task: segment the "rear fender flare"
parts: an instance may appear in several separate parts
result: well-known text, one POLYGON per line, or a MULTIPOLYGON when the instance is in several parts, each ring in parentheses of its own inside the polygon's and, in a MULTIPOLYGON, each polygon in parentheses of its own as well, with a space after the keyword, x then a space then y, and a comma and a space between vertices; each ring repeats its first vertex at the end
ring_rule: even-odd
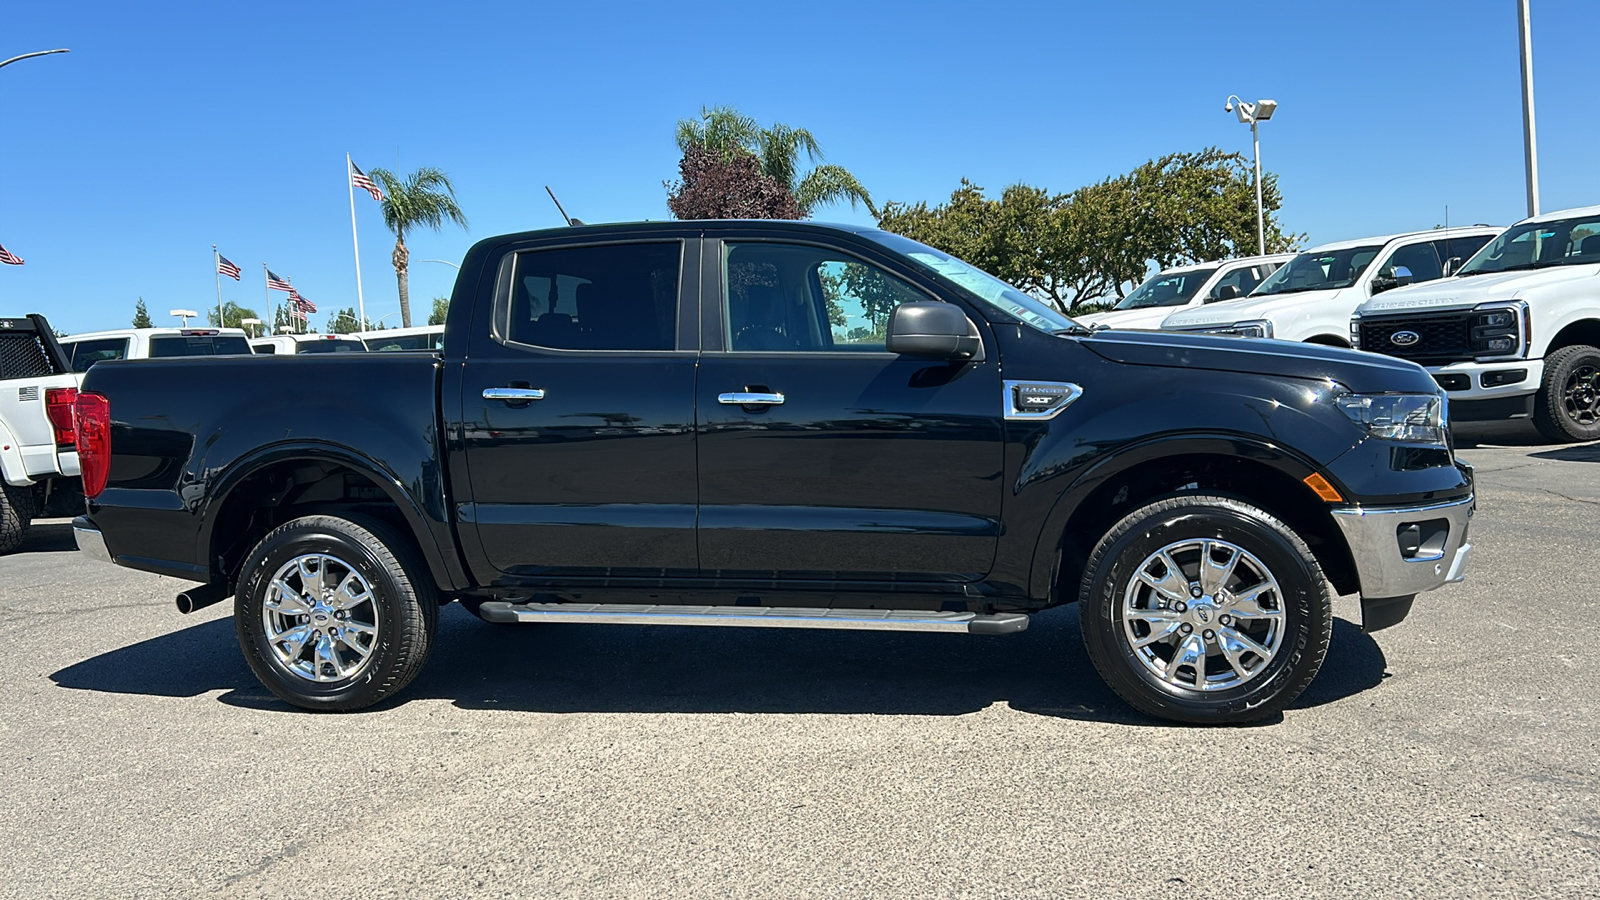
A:
POLYGON ((441 547, 438 530, 449 531, 449 523, 433 523, 416 500, 395 474, 379 463, 342 446, 318 441, 278 443, 256 451, 232 463, 197 511, 201 527, 197 540, 197 559, 204 560, 213 578, 219 578, 212 551, 216 519, 237 488, 250 477, 273 465, 297 461, 335 464, 362 475, 380 488, 399 511, 424 558, 436 585, 445 590, 461 589, 469 585, 452 541, 441 547))

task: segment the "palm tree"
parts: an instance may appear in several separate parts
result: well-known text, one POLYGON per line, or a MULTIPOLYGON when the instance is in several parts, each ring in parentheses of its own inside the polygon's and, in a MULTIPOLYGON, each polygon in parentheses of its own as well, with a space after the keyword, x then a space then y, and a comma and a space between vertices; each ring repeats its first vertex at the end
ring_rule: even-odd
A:
POLYGON ((408 280, 409 253, 405 244, 405 233, 423 225, 439 232, 447 219, 466 229, 467 221, 456 202, 452 182, 441 169, 422 166, 403 180, 387 170, 380 168, 370 169, 369 176, 379 183, 385 196, 381 203, 382 213, 386 224, 397 238, 392 260, 396 270, 403 327, 411 327, 408 280))
POLYGON ((739 152, 751 153, 760 162, 763 173, 789 188, 804 217, 809 217, 815 207, 847 199, 854 209, 859 200, 876 219, 878 211, 866 190, 852 173, 841 166, 829 164, 817 165, 802 177, 799 172, 799 156, 802 150, 812 163, 823 160, 821 148, 809 130, 776 123, 769 128, 762 128, 751 118, 730 107, 702 108, 699 118, 682 120, 677 124, 676 139, 680 151, 696 145, 719 151, 726 160, 739 152))

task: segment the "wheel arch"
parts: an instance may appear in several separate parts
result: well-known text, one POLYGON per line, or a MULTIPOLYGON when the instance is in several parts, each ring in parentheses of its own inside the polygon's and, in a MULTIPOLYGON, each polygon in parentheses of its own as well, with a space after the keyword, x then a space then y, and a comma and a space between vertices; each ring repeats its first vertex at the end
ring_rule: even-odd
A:
POLYGON ((1352 348, 1347 338, 1334 335, 1324 334, 1319 334, 1306 339, 1302 342, 1313 344, 1348 349, 1352 348))
POLYGON ((199 511, 198 556, 206 561, 213 580, 233 582, 248 550, 267 533, 287 520, 312 513, 335 514, 339 511, 356 511, 388 521, 414 542, 436 586, 442 591, 466 587, 466 578, 452 540, 448 538, 448 525, 429 515, 413 492, 382 464, 340 446, 316 442, 297 442, 266 447, 235 462, 222 476, 199 511), (447 534, 441 545, 440 530, 447 534))
POLYGON ((1560 349, 1570 346, 1584 345, 1600 347, 1600 318, 1586 317, 1566 323, 1557 330, 1546 347, 1544 355, 1547 356, 1560 349))
POLYGON ((1344 493, 1336 478, 1288 449, 1251 438, 1219 435, 1189 436, 1147 442, 1124 450, 1095 464, 1059 495, 1036 544, 1030 580, 1030 594, 1051 604, 1076 600, 1077 583, 1095 543, 1123 517, 1138 506, 1159 498, 1190 492, 1220 493, 1248 502, 1281 519, 1307 542, 1338 594, 1357 593, 1359 583, 1354 561, 1327 505, 1302 479, 1318 473, 1344 493))

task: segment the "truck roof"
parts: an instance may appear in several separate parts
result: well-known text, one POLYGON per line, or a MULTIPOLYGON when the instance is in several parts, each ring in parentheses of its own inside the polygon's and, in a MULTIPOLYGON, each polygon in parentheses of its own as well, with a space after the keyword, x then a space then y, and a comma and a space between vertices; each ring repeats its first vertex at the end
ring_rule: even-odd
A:
POLYGON ((1521 220, 1516 224, 1545 222, 1570 218, 1594 216, 1600 216, 1600 206, 1588 206, 1554 211, 1541 214, 1521 220))
POLYGON ((246 336, 246 332, 240 328, 220 328, 201 326, 187 327, 176 327, 124 328, 72 334, 60 339, 70 341, 141 334, 148 335, 228 335, 246 336))
POLYGON ((1303 252, 1313 253, 1334 251, 1363 246, 1379 246, 1387 244, 1398 239, 1422 236, 1430 236, 1442 238, 1448 235, 1491 234, 1498 234, 1505 229, 1499 226, 1471 225, 1465 226, 1422 230, 1331 242, 1314 246, 1303 252))

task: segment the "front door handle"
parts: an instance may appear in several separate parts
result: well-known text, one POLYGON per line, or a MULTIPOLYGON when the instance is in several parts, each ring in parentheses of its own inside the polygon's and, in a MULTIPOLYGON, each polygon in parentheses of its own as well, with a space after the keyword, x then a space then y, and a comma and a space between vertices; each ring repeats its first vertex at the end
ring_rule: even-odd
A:
POLYGON ((541 389, 514 387, 490 387, 483 390, 482 395, 483 399, 516 402, 525 402, 544 399, 545 391, 541 389))
POLYGON ((719 403, 727 405, 782 405, 786 398, 780 393, 754 392, 731 392, 719 394, 718 399, 719 403))

